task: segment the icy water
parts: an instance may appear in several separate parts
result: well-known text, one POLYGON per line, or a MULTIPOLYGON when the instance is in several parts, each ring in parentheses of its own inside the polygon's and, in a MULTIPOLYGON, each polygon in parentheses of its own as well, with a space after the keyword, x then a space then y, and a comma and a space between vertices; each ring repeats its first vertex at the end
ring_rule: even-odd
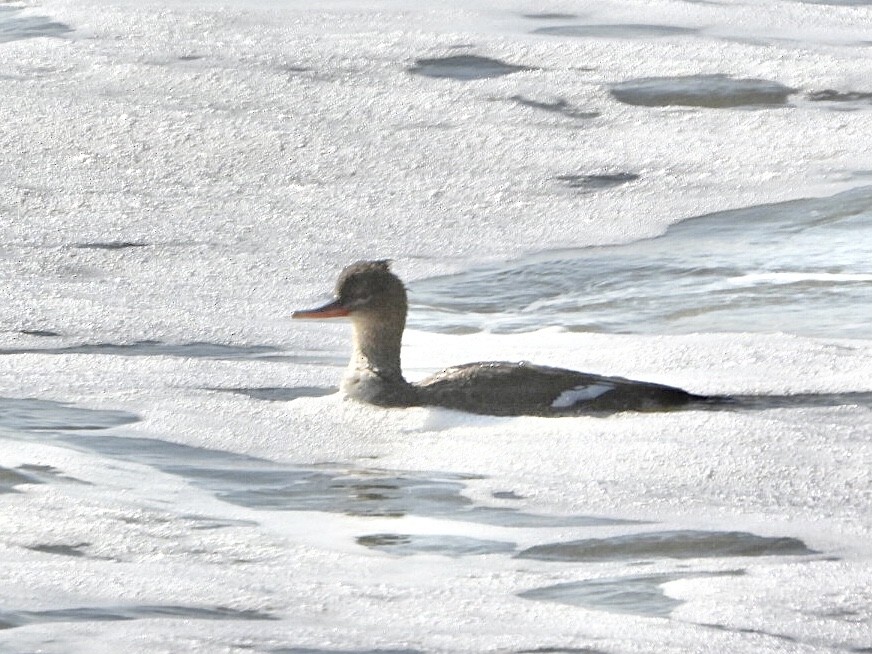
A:
POLYGON ((46 0, 39 6, 0 5, 0 279, 4 291, 0 325, 0 653, 373 653, 432 652, 858 653, 872 648, 872 265, 870 3, 506 3, 326 2, 317 4, 218 0, 199 3, 46 0), (336 391, 348 356, 348 324, 292 322, 290 312, 329 290, 343 265, 361 257, 390 258, 408 285, 411 309, 402 357, 410 378, 473 359, 518 359, 649 380, 742 399, 714 410, 551 419, 475 416, 429 408, 385 411, 343 400, 336 391))
MULTIPOLYGON (((325 512, 360 517, 398 518, 412 516, 482 524, 500 528, 503 534, 530 529, 556 533, 570 528, 587 535, 586 539, 551 542, 523 549, 511 540, 495 540, 450 534, 364 533, 353 538, 359 546, 396 556, 478 557, 487 555, 563 563, 618 562, 628 566, 649 565, 654 561, 691 560, 697 563, 677 567, 675 573, 624 577, 530 589, 519 594, 526 599, 572 603, 604 611, 666 617, 682 602, 666 598, 658 587, 667 582, 716 575, 743 575, 742 569, 714 573, 706 571, 712 560, 733 565, 747 558, 777 557, 786 565, 819 554, 794 537, 761 537, 752 533, 689 530, 663 531, 656 524, 586 515, 549 516, 532 514, 510 506, 494 506, 470 500, 463 492, 474 476, 434 472, 417 472, 321 464, 313 466, 290 466, 224 451, 185 446, 166 441, 134 437, 117 429, 138 420, 137 416, 119 411, 86 409, 48 401, 0 398, 0 443, 38 442, 98 455, 102 461, 121 460, 176 476, 223 502, 253 510, 248 520, 189 515, 166 515, 165 520, 182 523, 192 530, 258 529, 257 514, 262 511, 325 512)), ((0 614, 0 629, 11 629, 32 624, 179 618, 193 620, 276 620, 280 618, 258 609, 150 604, 116 606, 84 606, 53 610, 18 610, 7 607, 0 614)), ((0 493, 25 493, 35 485, 65 486, 90 484, 52 466, 22 463, 14 468, 0 468, 0 493)), ((124 560, 100 554, 100 534, 93 533, 93 541, 72 542, 60 535, 61 541, 29 543, 27 549, 46 556, 101 561, 124 560)), ((516 502, 524 498, 508 490, 494 496, 516 502)))
POLYGON ((33 14, 23 15, 19 8, 11 6, 0 5, 0 43, 23 39, 33 38, 45 36, 60 36, 70 31, 69 26, 46 17, 33 14))
POLYGON ((473 269, 462 274, 422 281, 412 285, 413 326, 451 332, 473 328, 497 332, 527 331, 542 324, 559 325, 571 330, 623 333, 780 332, 823 337, 870 338, 872 328, 872 186, 826 198, 791 202, 719 213, 686 220, 670 228, 662 237, 622 245, 538 254, 506 264, 473 269))

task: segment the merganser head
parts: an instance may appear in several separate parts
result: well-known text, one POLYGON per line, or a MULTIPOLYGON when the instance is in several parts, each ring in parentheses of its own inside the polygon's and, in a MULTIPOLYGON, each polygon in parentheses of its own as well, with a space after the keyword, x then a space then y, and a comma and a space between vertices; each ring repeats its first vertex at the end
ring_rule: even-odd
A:
POLYGON ((360 261, 345 268, 340 274, 334 292, 334 300, 319 308, 293 312, 292 317, 298 319, 330 318, 347 316, 351 319, 354 330, 353 351, 348 371, 343 380, 342 389, 350 396, 366 402, 387 406, 408 406, 414 402, 414 391, 402 376, 400 361, 401 341, 406 319, 407 305, 406 291, 400 279, 389 270, 389 261, 360 261))
POLYGON ((308 319, 343 317, 351 317, 355 322, 359 320, 370 321, 382 318, 396 320, 400 314, 404 324, 407 307, 407 299, 405 287, 399 278, 390 271, 390 262, 386 260, 360 261, 345 267, 340 274, 334 290, 334 300, 316 309, 295 311, 291 317, 298 319, 308 319))

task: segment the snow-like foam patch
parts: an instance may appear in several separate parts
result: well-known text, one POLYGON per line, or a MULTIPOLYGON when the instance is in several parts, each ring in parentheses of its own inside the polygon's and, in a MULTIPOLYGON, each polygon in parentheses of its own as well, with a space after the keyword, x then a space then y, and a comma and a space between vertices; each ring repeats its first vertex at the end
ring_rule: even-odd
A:
POLYGON ((794 284, 807 282, 840 283, 865 282, 872 282, 872 274, 852 273, 822 273, 800 272, 760 272, 730 278, 730 282, 737 285, 752 284, 794 284))
MULTIPOLYGON (((407 281, 537 251, 625 242, 659 234, 682 218, 845 190, 869 182, 868 7, 791 3, 599 3, 581 10, 570 4, 388 1, 297 3, 238 0, 46 0, 19 13, 71 28, 59 38, 39 36, 2 42, 3 157, 0 163, 0 271, 4 292, 0 336, 0 397, 9 400, 0 433, 1 650, 95 654, 130 644, 143 654, 172 651, 553 651, 764 652, 868 647, 870 415, 863 403, 562 419, 473 417, 435 409, 384 410, 348 401, 334 392, 349 353, 347 324, 293 324, 289 313, 330 290, 338 269, 357 258, 391 257, 407 281), (627 543, 642 533, 734 532, 747 540, 793 538, 821 555, 705 558, 667 557, 572 563, 515 558, 516 552, 583 541, 627 543), (782 106, 754 110, 642 107, 617 103, 607 89, 629 80, 712 76, 765 80, 799 91, 782 106), (660 617, 523 596, 531 590, 556 587, 586 593, 643 591, 660 617), (446 76, 414 75, 409 68, 433 61, 458 65, 446 76)), ((837 393, 869 390, 870 341, 705 331, 677 336, 574 333, 553 328, 508 336, 407 333, 404 357, 410 378, 474 360, 524 360, 677 385, 702 393, 837 393)))

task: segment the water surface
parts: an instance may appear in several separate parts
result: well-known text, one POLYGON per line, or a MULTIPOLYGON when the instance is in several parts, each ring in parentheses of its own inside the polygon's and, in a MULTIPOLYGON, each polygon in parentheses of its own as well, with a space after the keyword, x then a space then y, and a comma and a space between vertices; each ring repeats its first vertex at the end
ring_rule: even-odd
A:
POLYGON ((410 325, 419 329, 450 332, 477 329, 498 332, 522 332, 557 325, 573 330, 619 333, 680 334, 699 332, 783 332, 810 336, 872 338, 872 187, 864 187, 830 197, 748 207, 693 218, 674 225, 661 237, 618 245, 548 252, 509 262, 480 267, 455 275, 422 280, 411 285, 410 325))
POLYGON ((15 7, 0 5, 0 43, 8 42, 23 39, 45 36, 59 36, 72 31, 69 26, 42 16, 28 14, 15 7))

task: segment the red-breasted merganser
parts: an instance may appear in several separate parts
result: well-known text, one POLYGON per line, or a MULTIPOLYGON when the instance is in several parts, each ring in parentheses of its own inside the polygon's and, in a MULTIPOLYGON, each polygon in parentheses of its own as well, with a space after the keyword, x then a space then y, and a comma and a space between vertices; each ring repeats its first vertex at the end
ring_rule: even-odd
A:
POLYGON ((673 387, 526 363, 492 362, 471 363, 449 368, 419 382, 408 383, 402 375, 400 361, 401 343, 408 308, 406 290, 400 279, 391 272, 387 261, 361 261, 348 266, 341 272, 335 288, 333 301, 319 308, 294 312, 292 317, 299 319, 350 317, 354 332, 354 348, 349 367, 342 381, 342 391, 356 400, 385 407, 438 406, 485 415, 523 415, 554 416, 639 411, 667 410, 707 399, 673 387))

